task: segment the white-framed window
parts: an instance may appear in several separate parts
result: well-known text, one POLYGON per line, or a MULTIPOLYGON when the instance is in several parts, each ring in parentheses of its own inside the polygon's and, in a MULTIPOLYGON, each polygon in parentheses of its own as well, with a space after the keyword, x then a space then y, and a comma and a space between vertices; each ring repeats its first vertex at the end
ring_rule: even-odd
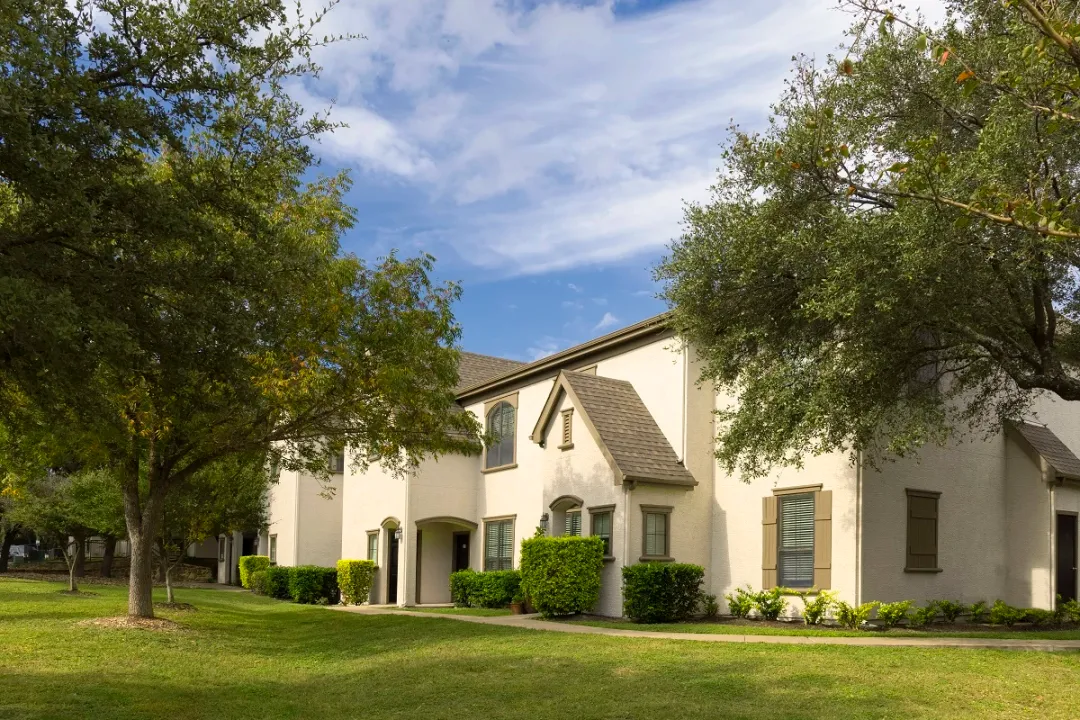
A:
POLYGON ((367 535, 367 559, 378 564, 378 542, 379 532, 377 531, 369 531, 367 535))
POLYGON ((268 542, 268 555, 270 564, 274 565, 277 561, 277 534, 269 535, 268 542))
POLYGON ((516 408, 509 402, 503 401, 498 403, 487 413, 486 424, 487 431, 494 436, 495 442, 487 448, 485 456, 485 469, 492 469, 512 465, 515 461, 515 420, 516 408))

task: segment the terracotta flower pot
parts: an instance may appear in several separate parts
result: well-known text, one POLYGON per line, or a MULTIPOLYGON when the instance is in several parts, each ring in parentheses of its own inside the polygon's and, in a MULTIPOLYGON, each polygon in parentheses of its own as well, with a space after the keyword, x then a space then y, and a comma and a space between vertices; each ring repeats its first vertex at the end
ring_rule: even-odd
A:
POLYGON ((524 614, 524 603, 518 602, 511 602, 510 607, 511 613, 516 615, 519 614, 524 614))

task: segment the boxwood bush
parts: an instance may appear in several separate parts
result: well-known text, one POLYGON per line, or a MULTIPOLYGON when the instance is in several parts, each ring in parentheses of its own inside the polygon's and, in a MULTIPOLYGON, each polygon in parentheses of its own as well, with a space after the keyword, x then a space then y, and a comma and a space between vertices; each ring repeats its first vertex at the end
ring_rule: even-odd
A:
POLYGON ((268 556, 253 555, 239 557, 239 572, 241 584, 245 589, 250 589, 250 577, 253 572, 264 570, 270 567, 270 560, 268 556))
POLYGON ((452 602, 461 607, 504 608, 509 606, 513 598, 518 594, 521 583, 521 572, 514 570, 479 572, 472 570, 463 570, 450 574, 450 586, 452 602))
POLYGON ((267 570, 258 570, 251 573, 249 577, 249 589, 253 594, 260 595, 267 595, 267 570))
POLYGON ((337 562, 337 582, 342 602, 347 605, 351 604, 355 605, 366 602, 369 598, 376 570, 375 562, 368 560, 362 560, 342 559, 337 562))
POLYGON ((521 547, 521 589, 538 612, 547 617, 576 614, 588 611, 595 605, 599 597, 603 564, 603 541, 598 537, 561 536, 557 537, 534 537, 523 541, 521 547))
POLYGON ((337 584, 336 569, 310 565, 289 567, 289 594, 294 602, 305 604, 337 604, 340 598, 337 584))
POLYGON ((265 587, 265 594, 273 598, 285 600, 291 599, 289 589, 290 572, 291 568, 279 566, 272 566, 263 571, 266 573, 265 587))
POLYGON ((692 617, 699 602, 705 570, 697 564, 646 562, 622 568, 623 579, 624 613, 634 621, 646 623, 675 622, 692 617))

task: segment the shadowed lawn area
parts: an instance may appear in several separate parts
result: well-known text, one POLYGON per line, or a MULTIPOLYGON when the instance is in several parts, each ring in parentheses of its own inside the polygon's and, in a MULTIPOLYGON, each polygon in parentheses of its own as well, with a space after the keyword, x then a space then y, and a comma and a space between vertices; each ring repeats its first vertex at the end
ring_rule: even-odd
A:
POLYGON ((867 637, 920 637, 924 638, 947 637, 1034 639, 1080 640, 1080 629, 1014 630, 989 628, 957 631, 953 629, 912 630, 903 628, 895 628, 887 630, 850 630, 845 628, 823 627, 810 628, 799 622, 791 622, 789 627, 779 627, 775 624, 750 622, 701 622, 658 624, 648 624, 619 620, 591 619, 562 620, 562 622, 606 628, 646 631, 711 634, 798 636, 867 637))
POLYGON ((366 616, 282 603, 241 593, 180 590, 176 599, 197 605, 198 612, 164 614, 186 627, 186 632, 166 633, 76 626, 78 620, 122 613, 125 599, 123 588, 95 587, 98 596, 63 597, 57 584, 0 579, 0 718, 31 720, 165 718, 172 720, 206 719, 353 718, 582 718, 770 718, 797 717, 1076 718, 1076 688, 1080 686, 1080 654, 938 649, 753 646, 600 637, 529 631, 414 616, 366 616))

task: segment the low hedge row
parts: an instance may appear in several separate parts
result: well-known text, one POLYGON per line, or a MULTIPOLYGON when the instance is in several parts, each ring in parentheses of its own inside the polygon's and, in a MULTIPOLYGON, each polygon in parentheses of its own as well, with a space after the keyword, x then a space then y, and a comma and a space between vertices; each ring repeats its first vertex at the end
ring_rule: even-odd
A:
POLYGON ((651 623, 674 622, 688 619, 695 615, 703 597, 701 589, 704 577, 704 568, 694 564, 647 562, 622 567, 624 608, 624 613, 635 622, 651 623))
POLYGON ((292 567, 271 566, 264 570, 253 573, 253 577, 249 579, 250 589, 257 594, 263 594, 273 598, 307 604, 338 604, 340 600, 336 569, 309 565, 292 567))
POLYGON ((520 601, 521 572, 513 570, 478 572, 470 569, 455 572, 450 575, 451 600, 460 607, 504 608, 509 606, 515 600, 520 601))

